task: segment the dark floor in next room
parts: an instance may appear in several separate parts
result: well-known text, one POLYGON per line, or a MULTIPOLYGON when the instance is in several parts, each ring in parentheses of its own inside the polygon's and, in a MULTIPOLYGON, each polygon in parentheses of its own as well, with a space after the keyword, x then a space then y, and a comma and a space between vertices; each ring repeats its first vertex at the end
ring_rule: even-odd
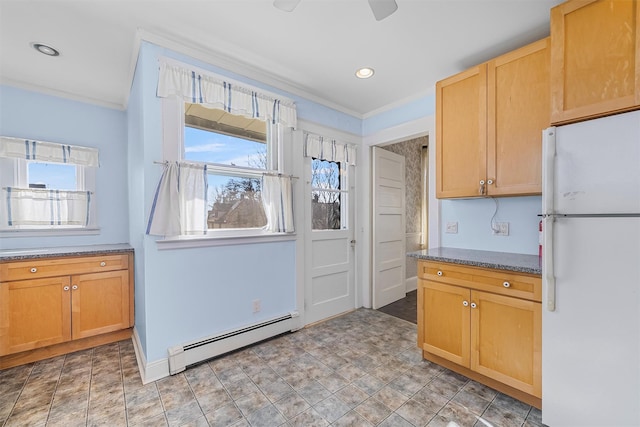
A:
POLYGON ((417 324, 417 290, 406 293, 406 297, 378 309, 378 310, 393 316, 417 324))

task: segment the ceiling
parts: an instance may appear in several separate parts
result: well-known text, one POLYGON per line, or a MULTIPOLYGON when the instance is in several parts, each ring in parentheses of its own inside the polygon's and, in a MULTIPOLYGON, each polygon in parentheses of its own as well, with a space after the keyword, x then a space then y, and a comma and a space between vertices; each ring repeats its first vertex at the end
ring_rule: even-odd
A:
POLYGON ((0 0, 0 82, 6 84, 122 109, 126 108, 137 53, 141 39, 176 49, 205 61, 358 117, 366 117, 431 93, 436 81, 549 34, 549 9, 562 0, 397 0, 398 11, 380 22, 375 20, 366 0, 303 0, 294 11, 289 13, 276 9, 269 0, 0 0), (62 52, 59 57, 46 57, 29 46, 33 41, 48 44, 62 52), (353 73, 362 66, 374 67, 375 75, 367 80, 358 80, 353 73))

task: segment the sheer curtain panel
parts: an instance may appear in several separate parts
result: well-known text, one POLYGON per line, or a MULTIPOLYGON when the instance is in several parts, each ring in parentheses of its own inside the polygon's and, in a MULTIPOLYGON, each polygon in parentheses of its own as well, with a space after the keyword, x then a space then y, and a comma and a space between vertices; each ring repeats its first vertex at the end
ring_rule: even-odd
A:
POLYGON ((207 165, 202 165, 173 162, 166 162, 154 198, 150 212, 146 234, 163 236, 202 235, 207 233, 207 200, 208 188, 207 165))
POLYGON ((295 232, 294 224, 292 182, 292 178, 287 176, 282 176, 264 175, 262 181, 262 197, 265 214, 267 218, 267 224, 265 229, 270 232, 291 233, 295 232))

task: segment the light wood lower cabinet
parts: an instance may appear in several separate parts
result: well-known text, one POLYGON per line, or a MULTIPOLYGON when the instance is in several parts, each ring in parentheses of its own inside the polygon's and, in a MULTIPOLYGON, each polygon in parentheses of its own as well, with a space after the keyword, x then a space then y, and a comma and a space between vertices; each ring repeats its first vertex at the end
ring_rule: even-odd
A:
POLYGON ((0 285, 0 368, 11 366, 124 338, 121 332, 133 327, 133 283, 132 254, 117 255, 76 257, 0 263, 1 280, 0 285), (74 345, 65 347, 65 343, 74 345))
POLYGON ((424 261, 420 261, 418 293, 418 345, 422 350, 425 358, 438 362, 453 362, 446 366, 497 389, 539 407, 541 395, 541 327, 540 278, 532 275, 524 275, 507 272, 424 261), (532 285, 527 290, 524 285, 532 285))

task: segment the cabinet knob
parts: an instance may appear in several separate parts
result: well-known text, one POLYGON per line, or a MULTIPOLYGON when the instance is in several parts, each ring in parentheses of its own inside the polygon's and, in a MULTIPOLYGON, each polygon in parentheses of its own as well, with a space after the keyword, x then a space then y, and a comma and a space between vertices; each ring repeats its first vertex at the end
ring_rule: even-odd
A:
POLYGON ((484 180, 480 180, 479 183, 480 185, 479 190, 479 194, 483 195, 485 192, 485 182, 484 180))
POLYGON ((502 285, 506 288, 509 288, 511 286, 510 283, 511 282, 506 281, 502 283, 504 284, 502 285))
POLYGON ((78 285, 73 285, 72 288, 73 290, 77 290, 78 289, 78 285))
POLYGON ((473 302, 470 304, 470 305, 472 309, 475 309, 477 306, 477 304, 473 302))
POLYGON ((492 185, 494 181, 491 179, 490 178, 487 182, 488 185, 492 185))
POLYGON ((106 261, 105 263, 104 261, 100 263, 101 268, 102 267, 106 266, 106 261))
POLYGON ((69 289, 69 286, 64 286, 63 289, 65 291, 69 291, 70 287, 69 289))
POLYGON ((467 307, 469 305, 468 301, 464 300, 462 304, 463 304, 463 306, 467 307))
POLYGON ((444 275, 443 274, 443 272, 441 271, 437 271, 437 275, 440 276, 444 275))
POLYGON ((37 268, 33 267, 30 269, 31 274, 32 273, 36 273, 37 272, 37 268))

